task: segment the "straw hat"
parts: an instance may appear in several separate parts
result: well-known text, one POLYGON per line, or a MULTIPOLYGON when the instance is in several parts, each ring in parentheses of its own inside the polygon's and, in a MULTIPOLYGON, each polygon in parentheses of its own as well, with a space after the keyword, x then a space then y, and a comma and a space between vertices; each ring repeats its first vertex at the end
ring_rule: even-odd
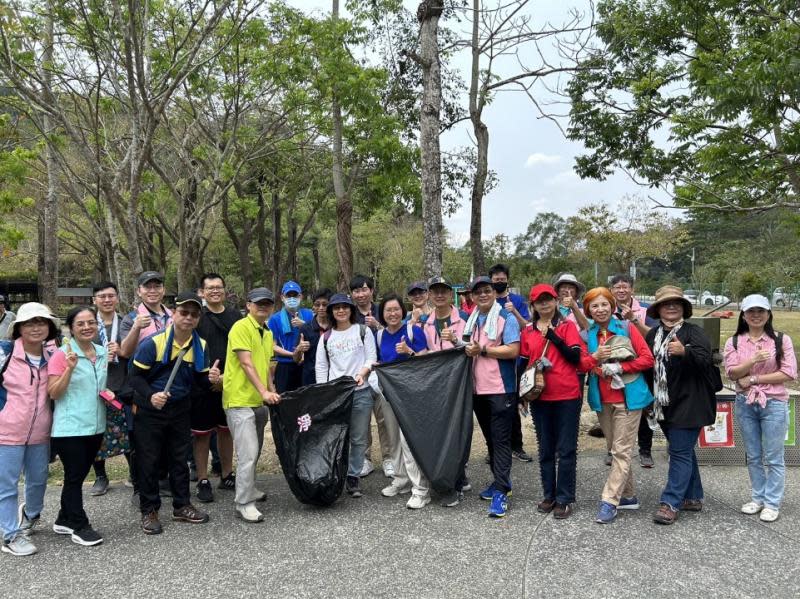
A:
POLYGON ((678 300, 682 302, 684 307, 684 312, 683 317, 688 318, 692 316, 692 304, 684 297, 683 290, 677 286, 669 285, 664 285, 656 291, 654 302, 647 308, 647 316, 654 319, 659 319, 658 307, 664 302, 672 300, 678 300))

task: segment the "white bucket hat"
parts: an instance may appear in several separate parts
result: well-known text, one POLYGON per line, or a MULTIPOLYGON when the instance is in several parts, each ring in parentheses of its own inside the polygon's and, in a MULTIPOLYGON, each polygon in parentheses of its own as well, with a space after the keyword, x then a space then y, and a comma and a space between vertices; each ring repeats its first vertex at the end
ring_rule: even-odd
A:
POLYGON ((574 285, 577 289, 578 293, 578 297, 580 297, 585 293, 586 289, 585 285, 578 281, 576 275, 566 272, 558 274, 553 286, 558 293, 560 285, 565 283, 574 285))
POLYGON ((52 322, 57 328, 60 326, 59 319, 52 314, 50 309, 46 305, 35 302, 24 303, 18 310, 15 324, 22 323, 37 318, 43 318, 52 322))

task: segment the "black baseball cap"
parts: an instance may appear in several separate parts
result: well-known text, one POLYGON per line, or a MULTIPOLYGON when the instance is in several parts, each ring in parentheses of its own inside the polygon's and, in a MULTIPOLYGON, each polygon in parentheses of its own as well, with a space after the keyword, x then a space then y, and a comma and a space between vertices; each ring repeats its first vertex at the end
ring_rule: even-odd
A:
POLYGON ((176 307, 185 305, 191 303, 195 303, 198 307, 202 309, 202 300, 195 292, 191 291, 185 291, 178 294, 175 299, 175 303, 176 307))
POLYGON ((428 284, 423 281, 417 281, 410 284, 407 289, 407 294, 411 294, 414 290, 428 291, 428 284))
POLYGON ((266 300, 275 303, 274 295, 272 291, 264 287, 258 287, 260 288, 255 288, 248 292, 246 300, 253 303, 266 300))
POLYGON ((142 286, 146 284, 151 281, 157 281, 163 283, 165 279, 163 274, 159 272, 155 271, 145 271, 138 276, 137 282, 137 286, 142 286))
POLYGON ((474 290, 477 286, 487 284, 492 286, 492 282, 490 278, 486 276, 478 276, 473 280, 469 286, 470 291, 474 290))

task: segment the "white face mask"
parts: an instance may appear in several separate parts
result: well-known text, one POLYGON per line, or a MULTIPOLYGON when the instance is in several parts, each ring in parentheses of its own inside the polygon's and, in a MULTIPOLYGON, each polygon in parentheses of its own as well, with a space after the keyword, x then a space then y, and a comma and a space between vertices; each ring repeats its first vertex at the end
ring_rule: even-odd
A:
POLYGON ((286 307, 293 310, 298 308, 300 304, 300 297, 289 297, 284 299, 284 303, 286 307))

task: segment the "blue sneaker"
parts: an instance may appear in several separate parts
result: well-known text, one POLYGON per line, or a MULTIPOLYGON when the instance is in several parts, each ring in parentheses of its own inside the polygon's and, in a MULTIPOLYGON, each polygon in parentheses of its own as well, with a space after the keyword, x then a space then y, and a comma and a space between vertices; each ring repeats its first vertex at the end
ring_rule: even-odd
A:
POLYGON ((496 490, 493 481, 483 490, 479 493, 479 497, 483 500, 487 501, 492 500, 496 490))
POLYGON ((631 497, 621 497, 619 504, 616 509, 631 510, 637 510, 641 507, 638 499, 635 495, 631 497))
POLYGON ((595 522, 603 524, 607 524, 611 522, 616 518, 617 514, 617 508, 613 505, 601 500, 595 522))
MULTIPOLYGON (((484 490, 479 493, 480 498, 487 501, 492 500, 494 495, 497 490, 493 483, 490 483, 484 490)), ((507 498, 512 496, 512 491, 510 488, 506 494, 507 498)), ((462 491, 466 490, 465 486, 462 491)))
POLYGON ((488 514, 490 517, 499 518, 505 517, 508 509, 508 500, 507 495, 499 491, 496 491, 492 497, 490 506, 488 510, 488 514))

